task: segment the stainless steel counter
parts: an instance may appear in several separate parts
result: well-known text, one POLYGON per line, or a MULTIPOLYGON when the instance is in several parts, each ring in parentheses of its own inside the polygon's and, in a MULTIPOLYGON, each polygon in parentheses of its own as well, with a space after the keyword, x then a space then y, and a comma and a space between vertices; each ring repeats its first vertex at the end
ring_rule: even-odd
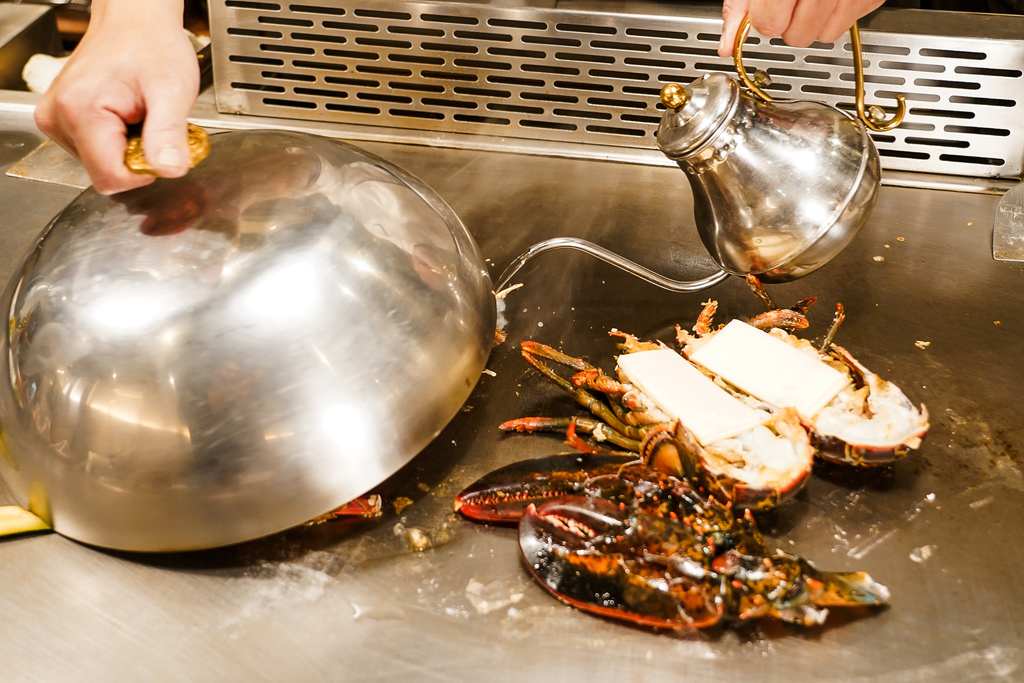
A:
MULTIPOLYGON (((1021 414, 1024 266, 990 258, 994 195, 884 187, 871 223, 834 262, 803 280, 770 288, 780 304, 815 295, 811 333, 821 335, 838 300, 849 312, 838 341, 929 409, 933 425, 922 447, 889 469, 860 474, 822 467, 795 501, 760 521, 776 546, 810 557, 821 569, 866 570, 892 591, 891 607, 870 612, 832 612, 825 627, 807 629, 768 621, 700 632, 655 632, 595 618, 560 604, 532 582, 519 562, 513 530, 474 525, 452 514, 452 495, 477 477, 504 463, 563 450, 557 437, 500 434, 497 424, 518 415, 576 413, 572 402, 527 369, 516 348, 523 339, 544 341, 612 368, 611 327, 670 342, 675 323, 689 327, 707 298, 720 300, 720 319, 757 313, 759 304, 738 279, 692 295, 665 293, 584 255, 557 253, 541 256, 520 273, 524 286, 508 298, 501 316, 509 340, 497 349, 463 413, 404 470, 380 487, 386 514, 377 520, 320 524, 229 548, 177 555, 132 555, 97 550, 49 533, 0 541, 0 679, 7 681, 578 680, 603 681, 1017 681, 1024 675, 1024 585, 1017 573, 1024 564, 1024 419, 1021 414), (434 547, 417 553, 407 541, 409 528, 422 529, 434 547), (392 505, 402 495, 414 502, 398 514, 392 505)), ((678 169, 367 142, 359 144, 418 175, 446 198, 477 238, 494 276, 532 243, 557 235, 583 236, 679 278, 712 272, 692 225, 690 193, 678 169)), ((67 187, 0 176, 0 274, 6 281, 48 220, 78 193, 67 187)), ((0 167, 6 169, 41 141, 26 106, 0 116, 0 167)))

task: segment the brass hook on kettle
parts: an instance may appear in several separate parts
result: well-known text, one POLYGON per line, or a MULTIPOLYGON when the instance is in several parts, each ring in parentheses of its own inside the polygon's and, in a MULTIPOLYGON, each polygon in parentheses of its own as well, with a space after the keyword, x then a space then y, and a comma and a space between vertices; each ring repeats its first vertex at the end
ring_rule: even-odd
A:
MULTIPOLYGON (((872 131, 879 132, 890 130, 898 126, 904 119, 906 112, 905 95, 896 94, 897 107, 892 119, 886 121, 884 112, 877 104, 866 108, 864 100, 864 80, 860 38, 856 21, 850 30, 853 53, 856 87, 856 105, 858 118, 872 131)), ((743 44, 748 36, 751 27, 749 16, 744 16, 736 36, 733 55, 737 74, 742 83, 756 96, 766 103, 773 102, 772 98, 760 88, 771 84, 768 75, 761 71, 755 72, 755 78, 751 79, 747 74, 742 61, 743 44)))
POLYGON ((858 25, 854 22, 850 30, 855 70, 856 88, 856 104, 858 116, 869 129, 878 132, 890 130, 898 126, 904 119, 906 112, 905 96, 901 94, 894 95, 897 102, 896 111, 890 121, 885 120, 884 111, 877 105, 873 105, 865 111, 864 92, 864 80, 860 39, 858 25))

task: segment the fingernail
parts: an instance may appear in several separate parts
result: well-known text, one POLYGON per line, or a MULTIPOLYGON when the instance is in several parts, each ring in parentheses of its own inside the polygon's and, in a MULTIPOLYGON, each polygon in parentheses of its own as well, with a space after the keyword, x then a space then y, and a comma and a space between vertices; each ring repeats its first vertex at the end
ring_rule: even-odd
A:
POLYGON ((157 166, 169 171, 176 171, 185 170, 184 158, 177 148, 170 146, 165 146, 158 151, 156 162, 157 166))

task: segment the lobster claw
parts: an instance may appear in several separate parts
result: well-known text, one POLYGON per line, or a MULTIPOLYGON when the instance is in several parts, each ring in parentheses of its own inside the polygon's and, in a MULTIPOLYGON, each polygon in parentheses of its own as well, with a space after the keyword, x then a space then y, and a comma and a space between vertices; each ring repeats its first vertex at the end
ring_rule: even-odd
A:
POLYGON ((470 519, 482 522, 511 524, 517 522, 529 505, 563 497, 583 494, 588 480, 609 475, 615 475, 623 465, 635 460, 630 456, 566 453, 513 463, 491 472, 472 484, 455 497, 454 509, 470 519))
MULTIPOLYGON (((687 559, 658 555, 641 534, 629 533, 638 518, 618 505, 604 499, 578 497, 549 502, 539 507, 530 505, 519 522, 520 545, 525 563, 536 579, 561 601, 584 611, 648 626, 677 629, 706 627, 721 620, 723 608, 713 600, 700 581, 709 575, 701 565, 687 559)), ((680 524, 680 533, 693 535, 693 531, 680 524)))

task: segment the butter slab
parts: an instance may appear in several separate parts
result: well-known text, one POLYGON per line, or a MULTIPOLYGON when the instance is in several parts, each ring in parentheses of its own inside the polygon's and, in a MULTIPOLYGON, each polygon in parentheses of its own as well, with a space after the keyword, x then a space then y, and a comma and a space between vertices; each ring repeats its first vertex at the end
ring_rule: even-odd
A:
POLYGON ((690 359, 745 392, 777 407, 792 407, 807 418, 812 418, 848 384, 847 376, 808 354, 742 321, 733 320, 690 355, 690 359))
POLYGON ((747 406, 716 384, 684 358, 674 351, 664 349, 625 354, 618 358, 618 364, 628 380, 652 400, 662 412, 679 421, 692 432, 699 443, 703 445, 734 436, 760 424, 766 419, 766 415, 747 406))

